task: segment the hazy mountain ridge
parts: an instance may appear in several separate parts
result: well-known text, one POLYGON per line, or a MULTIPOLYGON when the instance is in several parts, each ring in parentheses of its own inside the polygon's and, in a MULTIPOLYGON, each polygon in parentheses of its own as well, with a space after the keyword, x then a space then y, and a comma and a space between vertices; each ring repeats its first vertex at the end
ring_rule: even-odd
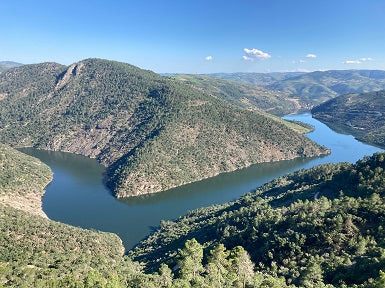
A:
POLYGON ((262 110, 268 113, 280 116, 286 115, 301 110, 301 105, 298 100, 291 97, 288 93, 284 93, 259 86, 250 85, 219 78, 215 78, 203 75, 177 74, 171 77, 182 81, 191 86, 211 94, 213 96, 226 101, 237 106, 252 110, 262 110))
POLYGON ((282 73, 269 73, 265 74, 253 73, 249 73, 209 74, 209 76, 217 77, 238 82, 243 82, 260 85, 273 90, 277 90, 291 95, 295 98, 299 98, 300 102, 308 109, 323 102, 342 94, 353 93, 360 93, 376 91, 385 89, 385 71, 379 70, 329 70, 327 71, 318 71, 298 74, 282 73))
POLYGON ((1 73, 11 68, 16 67, 24 65, 23 64, 11 61, 0 61, 0 73, 1 73))
POLYGON ((346 133, 351 134, 360 140, 369 143, 385 148, 385 122, 384 118, 385 112, 385 90, 380 91, 360 94, 348 94, 339 96, 313 108, 312 113, 313 117, 325 123, 334 129, 346 133))
POLYGON ((118 197, 157 192, 221 173, 245 167, 254 163, 319 155, 327 151, 275 119, 260 113, 247 111, 228 104, 200 90, 195 89, 178 81, 123 63, 97 59, 87 59, 66 67, 55 63, 45 63, 14 68, 0 75, 0 140, 15 146, 34 146, 45 149, 66 151, 96 158, 109 167, 110 185, 118 197))

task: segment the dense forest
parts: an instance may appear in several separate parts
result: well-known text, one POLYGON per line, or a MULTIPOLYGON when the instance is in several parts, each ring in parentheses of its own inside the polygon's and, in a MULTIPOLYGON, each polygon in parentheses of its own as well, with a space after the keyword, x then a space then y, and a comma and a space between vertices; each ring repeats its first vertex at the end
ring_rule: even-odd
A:
POLYGON ((202 245, 204 251, 208 251, 222 244, 228 249, 233 249, 240 244, 249 254, 256 270, 260 273, 283 279, 283 283, 303 287, 323 287, 328 284, 332 287, 370 287, 379 277, 384 279, 384 274, 380 271, 385 269, 385 245, 383 228, 385 224, 385 154, 377 153, 371 157, 365 158, 354 164, 345 163, 321 165, 308 170, 302 170, 274 180, 252 193, 247 194, 234 202, 193 211, 175 222, 163 221, 158 231, 137 246, 130 254, 134 259, 145 263, 150 271, 162 263, 168 263, 172 268, 179 251, 187 240, 194 238, 202 245))
POLYGON ((14 68, 0 74, 0 141, 16 147, 33 146, 49 150, 60 150, 97 158, 102 163, 108 167, 108 182, 117 197, 123 197, 157 192, 219 174, 248 166, 255 163, 314 156, 327 153, 327 149, 312 142, 297 131, 303 128, 293 123, 288 123, 264 112, 252 111, 231 104, 179 80, 173 79, 123 63, 97 59, 86 59, 68 67, 54 63, 45 63, 14 68))
MULTIPOLYGON (((34 214, 22 207, 12 207, 12 203, 0 204, 0 286, 7 287, 278 287, 383 287, 385 280, 385 243, 384 238, 385 212, 385 154, 377 153, 354 164, 346 163, 321 165, 308 170, 302 170, 275 180, 231 203, 204 208, 193 211, 174 222, 162 222, 160 229, 136 247, 129 255, 123 256, 123 249, 120 239, 114 234, 82 229, 59 223, 34 214)), ((41 196, 41 192, 50 176, 49 168, 35 159, 2 145, 0 164, 4 173, 14 180, 8 181, 2 177, 0 192, 11 196, 19 194, 16 190, 26 190, 30 187, 35 187, 37 195, 41 196), (23 163, 23 180, 19 177, 17 167, 23 163), (42 169, 35 170, 37 163, 42 169)))
POLYGON ((312 113, 315 118, 325 123, 334 129, 343 133, 351 134, 362 141, 385 148, 385 90, 380 91, 360 94, 348 94, 337 97, 318 106, 312 109, 312 113))

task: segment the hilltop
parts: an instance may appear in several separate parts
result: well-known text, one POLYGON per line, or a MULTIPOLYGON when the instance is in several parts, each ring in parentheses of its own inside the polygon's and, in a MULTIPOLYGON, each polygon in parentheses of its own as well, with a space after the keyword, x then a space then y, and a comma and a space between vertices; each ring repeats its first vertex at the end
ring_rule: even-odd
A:
MULTIPOLYGON (((328 152, 288 126, 286 122, 258 111, 248 111, 225 102, 200 89, 196 89, 179 81, 123 63, 98 59, 88 59, 68 66, 55 63, 44 63, 17 67, 0 74, 0 141, 17 147, 32 146, 50 150, 58 150, 80 154, 95 158, 108 167, 108 183, 117 197, 123 197, 157 192, 219 174, 262 162, 317 156, 328 152)), ((298 125, 291 123, 292 128, 298 125)))
POLYGON ((338 131, 345 133, 351 134, 361 141, 367 142, 380 147, 385 148, 385 90, 382 91, 358 94, 348 94, 337 97, 324 103, 312 109, 312 113, 313 117, 323 122, 338 131))

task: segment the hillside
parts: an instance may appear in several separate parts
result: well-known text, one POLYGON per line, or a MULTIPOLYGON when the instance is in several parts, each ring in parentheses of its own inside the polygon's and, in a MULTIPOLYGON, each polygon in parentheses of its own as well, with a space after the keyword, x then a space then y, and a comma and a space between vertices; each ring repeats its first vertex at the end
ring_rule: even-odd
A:
POLYGON ((54 63, 45 63, 14 68, 0 75, 0 141, 15 146, 34 146, 44 149, 66 151, 96 158, 103 164, 108 166, 109 184, 117 197, 123 197, 157 192, 212 176, 248 166, 255 163, 321 155, 328 152, 279 120, 262 113, 248 111, 231 105, 204 92, 172 79, 123 63, 97 59, 88 59, 67 67, 54 63))
POLYGON ((37 159, 26 155, 2 144, 0 144, 0 204, 3 205, 20 209, 27 212, 46 217, 42 209, 41 197, 43 197, 45 186, 47 186, 52 179, 53 175, 49 167, 37 159))
MULTIPOLYGON (((147 264, 147 270, 159 270, 154 274, 144 273, 141 265, 122 255, 121 240, 114 234, 86 230, 59 223, 8 205, 0 204, 0 286, 5 287, 149 287, 253 287, 257 288, 276 287, 370 287, 375 288, 382 287, 385 280, 385 244, 383 227, 385 223, 385 154, 378 153, 354 164, 344 163, 323 165, 279 178, 234 202, 193 211, 175 222, 162 222, 160 230, 143 242, 130 255, 147 264)), ((47 177, 47 168, 35 170, 37 160, 2 145, 2 173, 13 175, 19 169, 23 169, 24 180, 20 182, 2 180, 0 192, 12 196, 20 194, 16 190, 26 190, 30 187, 36 187, 41 191, 47 183, 41 181, 47 177)))
POLYGON ((340 95, 350 93, 359 93, 370 92, 385 89, 385 71, 377 70, 330 70, 328 71, 318 71, 307 73, 248 73, 210 74, 210 76, 217 77, 238 82, 252 84, 265 87, 274 90, 281 91, 292 96, 300 101, 302 108, 307 109, 340 95))
POLYGON ((300 110, 302 106, 298 103, 298 99, 290 98, 289 95, 281 92, 271 90, 263 87, 237 83, 238 82, 229 81, 217 78, 214 78, 202 75, 191 75, 177 74, 172 77, 202 91, 204 91, 218 98, 240 107, 250 110, 262 110, 268 113, 280 116, 286 115, 300 110))
POLYGON ((334 129, 344 133, 351 134, 358 139, 365 142, 385 148, 385 90, 382 91, 359 94, 350 94, 339 96, 312 109, 312 113, 313 117, 325 123, 334 129))
POLYGON ((0 275, 0 286, 23 287, 41 287, 42 283, 49 284, 58 283, 60 278, 64 284, 66 280, 82 279, 94 268, 107 273, 111 267, 121 265, 123 249, 121 241, 117 236, 109 233, 94 232, 73 227, 49 220, 41 209, 41 198, 44 193, 44 188, 52 180, 52 173, 48 167, 37 159, 26 155, 2 144, 0 144, 0 275))
POLYGON ((256 266, 256 271, 277 277, 284 277, 286 283, 302 287, 322 287, 326 284, 334 285, 329 287, 372 287, 384 287, 372 285, 375 278, 385 276, 378 271, 385 269, 385 245, 383 228, 385 224, 385 154, 378 153, 353 164, 346 163, 321 165, 308 170, 303 170, 274 180, 252 193, 246 195, 234 202, 193 211, 174 222, 166 221, 161 223, 161 227, 146 240, 140 243, 131 254, 134 259, 145 262, 152 269, 164 261, 173 267, 178 249, 182 248, 186 240, 194 238, 202 245, 205 252, 221 243, 230 249, 240 244, 247 250, 256 266))

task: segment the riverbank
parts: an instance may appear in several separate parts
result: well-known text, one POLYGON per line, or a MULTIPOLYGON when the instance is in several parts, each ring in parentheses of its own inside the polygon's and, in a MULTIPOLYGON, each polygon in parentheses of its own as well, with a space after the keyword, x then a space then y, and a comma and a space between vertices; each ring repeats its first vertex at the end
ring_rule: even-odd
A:
POLYGON ((192 210, 202 207, 233 201, 242 195, 280 176, 305 168, 310 168, 316 165, 326 163, 349 162, 353 163, 364 156, 369 155, 382 150, 362 143, 350 136, 338 134, 320 122, 313 119, 309 113, 285 116, 290 120, 301 121, 313 126, 315 130, 305 135, 314 141, 332 150, 331 155, 315 158, 298 158, 293 160, 259 164, 235 171, 172 189, 161 193, 126 199, 116 199, 111 192, 103 183, 104 167, 98 164, 96 160, 68 153, 37 150, 32 148, 23 149, 24 152, 38 158, 50 166, 55 175, 43 198, 43 209, 50 219, 85 228, 116 233, 123 241, 126 250, 130 249, 156 229, 162 220, 174 220, 192 210))

